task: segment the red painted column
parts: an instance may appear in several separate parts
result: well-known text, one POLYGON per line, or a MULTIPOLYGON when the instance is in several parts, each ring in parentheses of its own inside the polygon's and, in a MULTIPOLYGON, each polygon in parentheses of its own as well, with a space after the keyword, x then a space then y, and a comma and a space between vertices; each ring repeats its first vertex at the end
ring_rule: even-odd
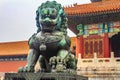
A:
POLYGON ((83 47, 84 49, 83 44, 83 36, 79 36, 81 37, 77 37, 76 40, 76 58, 78 58, 78 54, 81 54, 82 58, 83 56, 83 47))
POLYGON ((80 48, 79 43, 80 45, 79 37, 76 37, 76 58, 78 58, 79 50, 79 46, 80 48))
POLYGON ((109 46, 109 38, 108 33, 105 33, 104 38, 104 57, 106 58, 110 57, 110 53, 109 46))

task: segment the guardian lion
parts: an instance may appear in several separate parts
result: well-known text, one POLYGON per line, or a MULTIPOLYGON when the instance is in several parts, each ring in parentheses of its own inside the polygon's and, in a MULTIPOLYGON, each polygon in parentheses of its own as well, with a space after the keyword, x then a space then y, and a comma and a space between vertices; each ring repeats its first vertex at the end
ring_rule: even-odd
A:
POLYGON ((30 47, 29 53, 27 59, 27 65, 23 67, 19 68, 18 72, 34 72, 34 68, 36 64, 37 61, 39 61, 41 69, 40 71, 49 72, 55 71, 58 72, 64 71, 68 69, 72 69, 75 70, 76 68, 76 61, 75 56, 71 53, 70 48, 71 41, 70 40, 69 36, 67 34, 67 18, 63 8, 62 8, 61 4, 59 4, 55 1, 48 1, 46 2, 41 4, 41 6, 39 6, 36 12, 36 23, 38 28, 37 33, 36 33, 30 37, 29 42, 29 49, 30 47))

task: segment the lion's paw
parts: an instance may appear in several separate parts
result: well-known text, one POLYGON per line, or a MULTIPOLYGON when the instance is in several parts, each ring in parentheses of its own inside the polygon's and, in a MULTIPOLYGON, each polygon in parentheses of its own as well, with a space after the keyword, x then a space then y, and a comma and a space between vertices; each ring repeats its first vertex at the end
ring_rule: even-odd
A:
POLYGON ((20 67, 18 70, 19 73, 24 72, 34 72, 34 67, 30 67, 26 66, 24 67, 20 67))

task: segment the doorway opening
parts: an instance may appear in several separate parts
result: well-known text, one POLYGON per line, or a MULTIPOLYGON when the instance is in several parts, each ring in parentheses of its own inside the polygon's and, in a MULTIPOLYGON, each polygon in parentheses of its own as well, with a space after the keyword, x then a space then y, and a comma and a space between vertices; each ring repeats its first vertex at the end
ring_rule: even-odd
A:
POLYGON ((118 34, 113 35, 110 39, 111 51, 114 52, 114 57, 120 57, 120 32, 118 32, 118 34))

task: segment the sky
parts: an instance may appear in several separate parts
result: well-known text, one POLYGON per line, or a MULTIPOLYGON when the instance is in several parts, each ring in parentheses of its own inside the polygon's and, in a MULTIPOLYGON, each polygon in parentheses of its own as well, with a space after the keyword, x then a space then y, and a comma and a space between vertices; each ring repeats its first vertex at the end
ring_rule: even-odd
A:
MULTIPOLYGON (((39 5, 40 7, 41 3, 45 2, 48 0, 0 0, 0 42, 9 42, 28 40, 32 35, 32 34, 36 33, 37 28, 36 25, 35 16, 36 18, 36 11, 39 5)), ((72 5, 76 3, 79 4, 83 4, 90 3, 90 0, 55 0, 56 1, 64 6, 72 5)), ((68 35, 71 36, 75 36, 74 32, 73 34, 69 29, 68 31, 68 35)), ((49 0, 49 1, 53 1, 53 0, 49 0)))

